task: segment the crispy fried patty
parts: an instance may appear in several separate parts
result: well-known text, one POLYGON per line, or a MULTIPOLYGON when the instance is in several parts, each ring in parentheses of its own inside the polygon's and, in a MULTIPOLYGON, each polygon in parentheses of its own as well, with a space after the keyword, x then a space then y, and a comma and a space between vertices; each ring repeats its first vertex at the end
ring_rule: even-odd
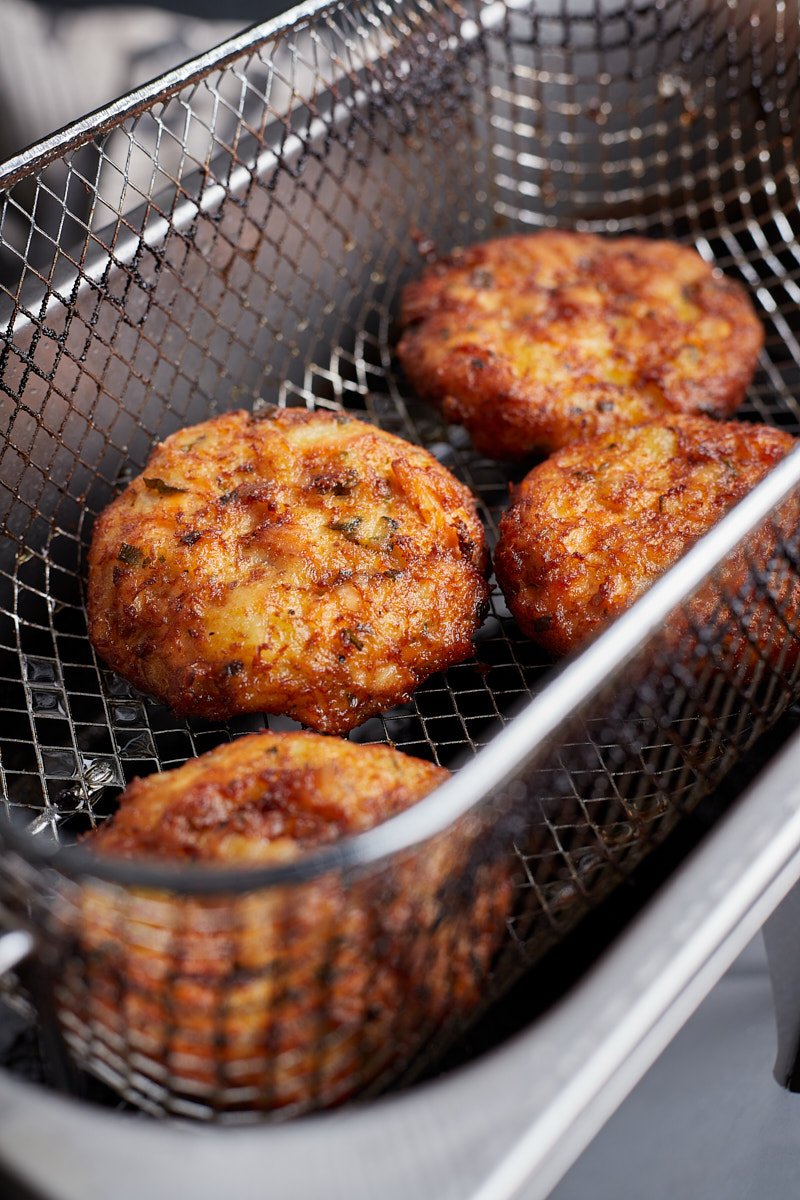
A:
MULTIPOLYGON (((297 885, 206 897, 85 887, 77 934, 81 953, 64 986, 65 1024, 90 1024, 94 1045, 124 1043, 137 1054, 137 1072, 159 1082, 168 1070, 172 1091, 218 1108, 307 1108, 336 1102, 387 1069, 395 1069, 445 1020, 466 1014, 480 998, 492 958, 502 939, 512 893, 509 868, 487 862, 482 824, 472 815, 443 836, 374 872, 326 872, 297 885)), ((122 797, 118 813, 84 843, 98 853, 216 864, 281 864, 346 835, 363 831, 415 803, 449 776, 446 771, 383 746, 362 746, 309 733, 262 734, 243 737, 171 772, 136 781, 122 797)))
POLYGON ((667 241, 628 237, 612 240, 586 234, 554 231, 491 241, 468 248, 431 267, 403 292, 400 321, 405 331, 396 350, 408 378, 420 395, 439 404, 446 419, 466 426, 477 449, 496 458, 517 458, 535 451, 548 452, 612 428, 639 424, 672 412, 701 413, 720 417, 734 413, 752 376, 763 339, 763 330, 742 287, 705 263, 695 251, 667 241))
POLYGON ((502 520, 495 560, 496 575, 514 617, 527 634, 556 655, 572 651, 629 605, 796 445, 794 438, 771 427, 730 422, 718 423, 702 417, 675 416, 667 420, 605 434, 562 450, 532 470, 514 491, 512 505, 502 520))
POLYGON ((344 732, 403 699, 428 675, 468 656, 488 598, 483 530, 471 494, 427 452, 364 422, 328 413, 273 409, 267 419, 236 411, 174 434, 155 449, 143 473, 97 520, 89 557, 88 606, 90 636, 97 650, 115 670, 181 714, 215 718, 256 711, 285 713, 323 732, 344 732))
POLYGON ((117 814, 88 837, 93 851, 125 857, 224 863, 271 863, 292 860, 307 851, 371 827, 411 805, 450 776, 447 770, 381 745, 361 745, 308 733, 262 733, 244 736, 190 761, 177 769, 134 780, 123 793, 117 814))

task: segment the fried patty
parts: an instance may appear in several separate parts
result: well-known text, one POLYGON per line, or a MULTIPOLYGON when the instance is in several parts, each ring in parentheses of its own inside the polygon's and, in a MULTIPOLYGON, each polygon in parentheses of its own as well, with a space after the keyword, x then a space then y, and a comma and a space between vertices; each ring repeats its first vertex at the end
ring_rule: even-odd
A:
POLYGON ((275 863, 292 860, 311 850, 370 828, 414 803, 449 777, 447 770, 381 745, 362 745, 309 733, 260 732, 239 738, 184 764, 181 768, 134 780, 122 795, 117 813, 87 837, 94 852, 129 858, 240 864, 275 863))
POLYGON ((628 607, 704 533, 797 444, 794 438, 772 427, 730 422, 720 423, 696 416, 675 416, 669 419, 601 435, 561 451, 533 469, 513 492, 512 505, 502 519, 495 561, 497 580, 519 625, 528 635, 557 656, 572 651, 628 607))
MULTIPOLYGON (((221 1109, 310 1108, 339 1101, 379 1075, 396 1069, 446 1020, 463 1018, 480 999, 494 953, 503 939, 511 898, 510 868, 486 862, 485 831, 473 815, 439 838, 372 872, 328 872, 297 884, 208 896, 85 887, 76 935, 79 952, 69 967, 62 996, 61 1020, 81 1061, 113 1052, 120 1039, 135 1054, 140 1077, 167 1082, 173 1094, 221 1109), (87 1026, 93 1033, 88 1047, 78 1037, 87 1026)), ((368 828, 414 804, 448 777, 447 771, 382 746, 363 746, 306 733, 261 733, 242 738, 168 773, 135 781, 122 796, 118 813, 84 843, 98 854, 217 865, 281 864, 368 828)))
POLYGON ((323 732, 344 733, 372 715, 404 700, 426 676, 468 656, 488 600, 484 538, 472 495, 427 452, 371 425, 332 413, 273 409, 266 418, 235 411, 176 433, 156 447, 144 471, 97 520, 89 556, 88 605, 90 638, 99 653, 116 671, 181 714, 220 719, 247 712, 283 713, 323 732))
POLYGON ((439 404, 447 421, 464 424, 478 450, 495 458, 517 458, 539 451, 549 452, 616 427, 636 425, 672 413, 703 413, 720 418, 733 413, 742 400, 763 343, 763 329, 743 288, 706 264, 694 250, 666 241, 628 237, 612 239, 560 230, 495 240, 470 247, 433 266, 403 291, 400 319, 404 332, 396 351, 409 380, 420 395, 439 404))

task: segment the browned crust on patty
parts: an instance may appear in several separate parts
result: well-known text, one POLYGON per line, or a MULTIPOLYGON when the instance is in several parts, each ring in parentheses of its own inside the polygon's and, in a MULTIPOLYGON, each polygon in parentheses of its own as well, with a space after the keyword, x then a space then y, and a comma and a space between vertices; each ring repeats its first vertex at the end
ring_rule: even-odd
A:
POLYGON ((495 561, 497 580, 519 625, 532 638, 557 656, 572 651, 633 603, 643 591, 748 492, 797 442, 788 434, 767 426, 731 422, 719 423, 701 417, 678 416, 632 429, 621 429, 564 449, 533 469, 513 493, 512 505, 502 519, 495 561))
POLYGON ((289 861, 310 850, 370 828, 417 801, 449 777, 449 772, 431 763, 401 753, 384 745, 361 745, 308 733, 262 733, 246 735, 190 761, 177 769, 134 780, 123 793, 117 813, 88 838, 93 851, 129 858, 250 864, 289 861))
MULTIPOLYGON (((489 861, 481 819, 471 814, 439 837, 372 870, 332 871, 301 883, 208 897, 88 885, 82 889, 74 931, 79 952, 71 957, 59 994, 60 1014, 66 1030, 91 1028, 89 1052, 112 1058, 121 1041, 136 1060, 138 1078, 168 1083, 171 1093, 222 1109, 304 1109, 338 1102, 386 1070, 394 1070, 447 1020, 461 1019, 479 1002, 494 954, 503 940, 512 896, 510 864, 489 861)), ((137 781, 123 795, 117 815, 84 843, 98 853, 184 862, 190 859, 216 864, 278 864, 373 826, 415 803, 448 777, 447 771, 385 747, 357 745, 309 733, 247 735, 174 771, 137 781)), ((88 1050, 80 1039, 74 1044, 81 1060, 88 1050)))
POLYGON ((176 433, 156 447, 144 471, 98 518, 89 555, 88 604, 90 639, 113 669, 181 714, 220 719, 247 712, 285 713, 323 732, 346 732, 373 714, 404 700, 426 676, 468 656, 488 600, 484 537, 472 494, 427 452, 366 423, 329 413, 274 409, 267 419, 236 411, 176 433))
POLYGON ((509 237, 472 246, 431 267, 403 290, 400 319, 404 331, 396 351, 410 382, 421 396, 438 404, 447 420, 465 425, 479 451, 498 458, 516 458, 538 451, 548 452, 619 426, 637 425, 670 413, 701 413, 720 418, 735 412, 752 377, 764 332, 743 287, 706 264, 694 250, 669 241, 627 237, 612 239, 564 231, 547 231, 528 236, 509 237))

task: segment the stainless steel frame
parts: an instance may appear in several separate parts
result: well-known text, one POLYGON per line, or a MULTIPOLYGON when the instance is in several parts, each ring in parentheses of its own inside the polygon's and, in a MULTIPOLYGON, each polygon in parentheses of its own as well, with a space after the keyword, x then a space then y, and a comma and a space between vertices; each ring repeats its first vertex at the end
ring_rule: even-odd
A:
MULTIPOLYGON (((260 400, 349 408, 435 450, 479 495, 491 536, 509 477, 410 396, 391 359, 391 322, 400 285, 420 266, 413 239, 421 227, 444 247, 498 230, 570 223, 581 228, 680 236, 749 284, 767 327, 767 347, 743 416, 798 427, 800 255, 794 239, 800 184, 791 153, 796 126, 798 14, 794 2, 764 13, 698 0, 650 5, 421 2, 310 6, 239 38, 27 151, 1 170, 0 247, 8 259, 0 306, 7 323, 1 374, 8 435, 0 447, 0 510, 8 540, 0 560, 7 682, 0 707, 26 731, 3 742, 4 801, 30 828, 5 832, 0 884, 9 916, 33 938, 44 966, 42 1007, 69 965, 80 971, 82 957, 64 937, 65 913, 88 880, 116 891, 151 885, 178 897, 302 887, 333 873, 348 887, 360 870, 381 873, 405 850, 421 853, 463 814, 479 812, 499 836, 485 851, 493 859, 515 844, 523 887, 488 1000, 609 893, 738 760, 797 694, 799 452, 793 453, 620 621, 556 675, 513 627, 499 595, 480 647, 488 670, 470 666, 420 690, 412 703, 357 734, 450 761, 481 751, 437 794, 381 827, 288 869, 218 874, 97 863, 68 843, 76 820, 96 824, 128 774, 171 764, 242 728, 205 730, 167 716, 101 668, 87 647, 81 597, 81 558, 93 516, 166 431, 213 411, 260 400)), ((366 1109, 306 1121, 282 1132, 209 1131, 193 1161, 208 1168, 221 1138, 238 1139, 239 1162, 282 1162, 293 1195, 311 1194, 338 1155, 356 1155, 361 1139, 422 1138, 415 1170, 443 1197, 457 1184, 461 1131, 475 1147, 469 1178, 486 1178, 482 1200, 506 1194, 535 1165, 544 1189, 738 943, 733 919, 765 912, 789 883, 796 843, 793 783, 785 807, 768 812, 758 786, 579 993, 511 1046, 452 1078, 366 1109), (674 913, 723 879, 728 889, 697 927, 673 929, 674 913), (635 1005, 624 966, 655 930, 659 939, 635 1005), (486 1131, 479 1096, 503 1079, 502 1125, 486 1131), (558 1087, 531 1088, 530 1070, 541 1064, 558 1087), (578 1038, 589 1074, 577 1070, 569 1038, 578 1038), (763 835, 752 876, 741 862, 763 835), (434 1124, 444 1132, 436 1148, 421 1133, 434 1124)), ((140 1144, 170 1156, 186 1133, 92 1112, 124 1157, 140 1144)), ((144 1098, 125 1073, 79 1040, 72 1053, 137 1104, 144 1098)), ((84 1112, 34 1093, 78 1145, 84 1112)), ((180 1112, 170 1086, 146 1097, 152 1112, 180 1112)), ((17 1164, 27 1141, 21 1134, 6 1150, 17 1164)), ((343 1160, 341 1193, 358 1194, 343 1160)), ((767 778, 784 787, 790 766, 767 778)), ((11 959, 24 945, 4 942, 11 959)))

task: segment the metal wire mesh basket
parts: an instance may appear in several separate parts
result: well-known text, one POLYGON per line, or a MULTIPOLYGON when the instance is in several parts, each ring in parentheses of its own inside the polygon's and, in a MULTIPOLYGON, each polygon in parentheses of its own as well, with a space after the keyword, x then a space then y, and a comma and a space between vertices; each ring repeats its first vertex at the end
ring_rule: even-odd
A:
POLYGON ((0 170, 2 390, 0 605, 0 778, 9 821, 1 835, 0 894, 8 919, 35 931, 38 963, 29 980, 38 1013, 73 1059, 147 1111, 239 1120, 275 1108, 285 1115, 375 1090, 431 1061, 478 1011, 615 886, 725 774, 798 693, 798 458, 791 456, 628 614, 561 673, 517 631, 498 593, 471 661, 430 679, 410 701, 353 733, 461 768, 451 784, 384 826, 287 868, 219 873, 102 863, 69 843, 110 814, 119 791, 133 776, 169 767, 265 722, 247 718, 224 727, 179 719, 103 668, 86 638, 83 561, 94 517, 144 462, 154 442, 184 424, 230 408, 268 403, 347 408, 430 449, 477 493, 491 539, 508 492, 509 470, 474 454, 466 438, 413 397, 394 366, 392 329, 400 286, 418 271, 428 245, 446 249, 503 231, 555 226, 680 238, 747 284, 766 327, 766 347, 741 417, 798 427, 799 341, 797 5, 705 0, 552 0, 380 2, 298 8, 287 22, 254 30, 27 152, 0 170))

